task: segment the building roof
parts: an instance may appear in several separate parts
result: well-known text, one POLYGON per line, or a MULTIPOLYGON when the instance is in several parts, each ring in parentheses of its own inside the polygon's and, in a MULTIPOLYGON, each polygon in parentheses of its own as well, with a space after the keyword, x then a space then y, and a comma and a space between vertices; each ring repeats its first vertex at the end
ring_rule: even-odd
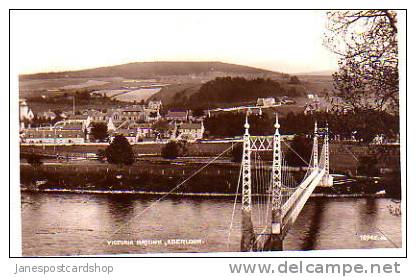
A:
POLYGON ((201 129, 202 127, 202 123, 184 123, 179 126, 179 129, 201 129))
POLYGON ((77 130, 82 131, 83 129, 83 123, 81 122, 72 122, 60 121, 55 124, 54 128, 64 130, 77 130))
POLYGON ((71 115, 67 118, 70 120, 87 120, 89 116, 90 115, 86 115, 82 114, 83 115, 71 115))
POLYGON ((169 110, 166 116, 167 117, 174 117, 172 118, 179 117, 187 117, 188 115, 188 111, 173 110, 169 110))
POLYGON ((91 110, 89 112, 88 110, 88 115, 93 116, 91 117, 103 116, 107 116, 108 114, 109 113, 105 113, 101 111, 91 110))
POLYGON ((42 115, 45 117, 56 117, 56 114, 52 111, 46 111, 48 112, 44 112, 42 115))
POLYGON ((157 105, 162 105, 162 101, 160 100, 153 100, 149 101, 149 106, 150 104, 157 105))
POLYGON ((53 137, 60 138, 60 137, 67 138, 81 138, 85 135, 82 131, 76 130, 71 130, 51 129, 52 128, 46 129, 37 129, 31 128, 33 129, 28 129, 24 130, 24 133, 25 137, 32 138, 55 138, 53 137))
POLYGON ((128 128, 124 128, 122 129, 118 129, 115 131, 113 133, 114 136, 117 135, 130 136, 134 136, 134 138, 137 134, 137 129, 135 128, 130 129, 128 128))
POLYGON ((123 112, 142 112, 144 111, 144 107, 140 105, 134 105, 136 106, 127 107, 122 109, 123 112))
POLYGON ((138 123, 136 124, 137 128, 152 128, 153 124, 151 123, 138 123))

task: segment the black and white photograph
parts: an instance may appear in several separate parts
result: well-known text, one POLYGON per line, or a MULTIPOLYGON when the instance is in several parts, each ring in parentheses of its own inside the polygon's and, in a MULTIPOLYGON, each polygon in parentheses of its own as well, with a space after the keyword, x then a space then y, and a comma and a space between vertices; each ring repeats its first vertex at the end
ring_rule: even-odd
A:
POLYGON ((20 161, 19 180, 11 180, 11 187, 18 187, 19 196, 10 200, 19 205, 21 253, 23 257, 123 256, 133 254, 266 252, 273 251, 312 253, 321 250, 340 250, 403 249, 405 221, 402 196, 406 188, 403 178, 402 117, 406 92, 402 90, 402 55, 405 12, 398 10, 374 10, 38 10, 16 11, 11 15, 10 45, 18 88, 9 92, 19 98, 9 104, 18 107, 18 113, 9 116, 18 118, 18 151, 10 154, 20 161))

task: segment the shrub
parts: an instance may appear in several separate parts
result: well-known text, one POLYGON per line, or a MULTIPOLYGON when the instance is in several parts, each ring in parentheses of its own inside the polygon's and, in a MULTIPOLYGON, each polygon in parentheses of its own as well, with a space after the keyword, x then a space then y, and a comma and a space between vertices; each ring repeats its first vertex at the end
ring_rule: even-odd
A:
POLYGON ((123 136, 121 135, 117 135, 107 148, 106 147, 105 154, 108 162, 111 163, 121 165, 131 165, 134 161, 134 154, 131 146, 127 139, 123 136))
POLYGON ((176 142, 172 141, 168 143, 162 148, 161 155, 162 157, 166 159, 175 159, 180 156, 185 156, 188 154, 188 150, 186 144, 186 142, 176 142))

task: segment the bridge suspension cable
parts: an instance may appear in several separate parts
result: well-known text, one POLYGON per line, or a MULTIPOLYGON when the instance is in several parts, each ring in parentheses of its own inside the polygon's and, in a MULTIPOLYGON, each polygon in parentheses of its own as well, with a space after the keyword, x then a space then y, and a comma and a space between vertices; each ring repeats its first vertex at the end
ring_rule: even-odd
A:
POLYGON ((243 173, 241 177, 243 181, 242 194, 242 232, 241 251, 281 250, 283 237, 296 219, 304 205, 316 186, 323 183, 330 183, 331 178, 329 174, 329 143, 327 126, 322 150, 319 156, 317 122, 315 126, 312 151, 308 162, 287 143, 280 138, 278 120, 276 114, 275 132, 274 136, 250 136, 249 131, 248 116, 246 116, 245 131, 243 143, 243 173), (285 157, 280 144, 281 142, 301 160, 308 167, 305 172, 290 165, 285 157), (267 152, 273 152, 273 162, 269 165, 266 157, 267 152))
POLYGON ((133 217, 110 234, 113 235, 117 233, 124 228, 127 224, 141 216, 149 210, 155 206, 162 200, 164 199, 191 179, 202 171, 207 167, 218 159, 235 146, 232 145, 226 149, 207 163, 195 171, 185 179, 179 183, 165 194, 156 200, 150 205, 144 209, 139 213, 133 217))
POLYGON ((236 208, 238 197, 238 193, 240 185, 241 176, 242 172, 242 164, 240 164, 240 168, 238 178, 234 201, 232 214, 231 216, 229 229, 227 239, 227 250, 229 250, 230 240, 232 230, 233 226, 234 219, 236 208))

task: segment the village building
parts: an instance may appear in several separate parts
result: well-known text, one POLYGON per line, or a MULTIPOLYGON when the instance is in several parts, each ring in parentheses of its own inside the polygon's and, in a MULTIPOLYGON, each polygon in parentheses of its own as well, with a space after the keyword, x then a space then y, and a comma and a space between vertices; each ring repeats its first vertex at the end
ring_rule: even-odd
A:
POLYGON ((32 128, 30 129, 26 129, 23 134, 21 138, 23 143, 34 144, 80 144, 85 143, 84 131, 80 130, 75 130, 77 129, 72 130, 51 128, 32 128))
POLYGON ((121 109, 110 109, 108 110, 107 111, 107 115, 110 121, 110 119, 111 119, 113 123, 119 122, 123 120, 122 111, 121 109))
POLYGON ((25 121, 28 122, 32 121, 34 117, 35 117, 33 112, 29 107, 25 99, 21 99, 19 102, 19 117, 21 124, 21 128, 24 128, 25 126, 25 121))
POLYGON ((148 109, 152 110, 156 110, 159 111, 162 107, 162 101, 160 100, 152 100, 154 101, 149 101, 148 105, 148 109))
POLYGON ((203 122, 191 123, 193 122, 188 122, 186 123, 182 123, 179 127, 178 126, 176 139, 181 140, 194 141, 202 139, 205 131, 203 122))
POLYGON ((194 122, 202 122, 205 118, 207 115, 205 111, 201 111, 201 115, 197 115, 196 113, 191 110, 189 110, 188 113, 188 120, 194 122))
POLYGON ((121 109, 121 119, 122 121, 127 120, 131 120, 139 122, 145 122, 146 117, 145 116, 145 111, 143 106, 139 105, 133 105, 133 106, 121 109))
POLYGON ((167 120, 171 121, 184 122, 188 121, 189 110, 169 110, 165 117, 166 117, 167 120))
POLYGON ((57 129, 76 130, 80 130, 84 131, 89 127, 91 122, 89 118, 81 119, 73 119, 71 116, 71 119, 64 120, 56 122, 54 126, 53 127, 57 129))
POLYGON ((54 112, 49 110, 49 111, 38 114, 38 117, 44 118, 44 119, 53 121, 57 116, 54 112))
POLYGON ((107 125, 107 129, 109 132, 112 131, 116 130, 116 126, 111 116, 108 120, 107 125))
POLYGON ((109 118, 109 114, 101 111, 90 110, 89 112, 88 110, 88 116, 90 116, 91 123, 92 122, 107 122, 109 118))
POLYGON ((140 139, 146 139, 153 138, 154 136, 154 131, 151 123, 142 123, 137 126, 137 138, 140 139))
POLYGON ((116 136, 121 135, 125 137, 131 145, 132 144, 136 144, 139 140, 138 135, 137 128, 131 128, 133 129, 127 128, 119 128, 110 134, 110 142, 112 142, 116 136))
POLYGON ((83 128, 84 130, 90 126, 91 122, 91 116, 87 114, 82 114, 80 115, 73 115, 69 116, 66 120, 57 122, 55 125, 55 127, 58 123, 61 124, 78 123, 82 123, 83 128), (66 123, 61 123, 61 122, 65 122, 66 123))
POLYGON ((257 101, 257 106, 267 107, 271 107, 275 105, 276 103, 275 98, 271 97, 267 98, 258 98, 257 101))
POLYGON ((162 118, 159 112, 159 110, 147 109, 145 109, 145 122, 155 122, 161 119, 162 118))

